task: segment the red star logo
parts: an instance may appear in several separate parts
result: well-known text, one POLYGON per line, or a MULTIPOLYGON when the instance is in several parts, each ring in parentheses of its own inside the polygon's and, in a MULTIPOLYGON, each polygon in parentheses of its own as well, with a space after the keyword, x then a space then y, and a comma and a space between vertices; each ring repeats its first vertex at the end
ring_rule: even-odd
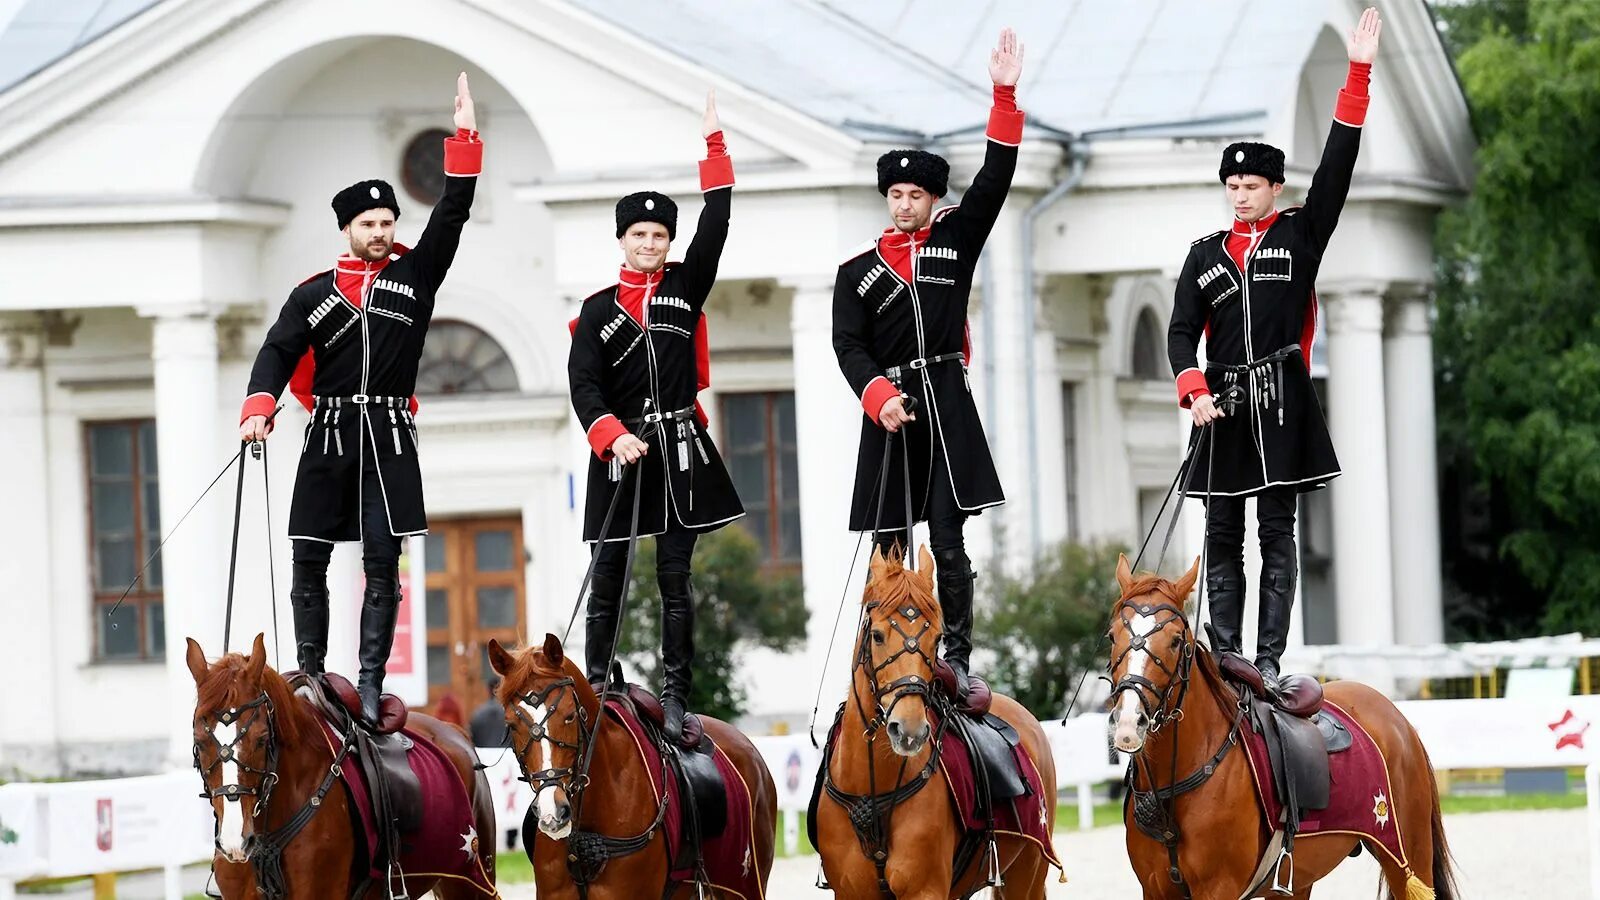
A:
POLYGON ((1585 720, 1577 719, 1572 710, 1568 708, 1559 720, 1546 725, 1556 736, 1555 750, 1559 750, 1569 747, 1575 748, 1580 750, 1584 749, 1584 735, 1589 729, 1591 723, 1585 720))

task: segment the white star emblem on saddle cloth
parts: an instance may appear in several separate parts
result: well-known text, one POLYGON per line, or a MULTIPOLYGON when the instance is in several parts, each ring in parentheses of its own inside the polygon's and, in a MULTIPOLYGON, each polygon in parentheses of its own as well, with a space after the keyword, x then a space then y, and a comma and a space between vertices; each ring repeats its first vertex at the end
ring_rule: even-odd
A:
POLYGON ((478 838, 475 827, 469 826, 468 832, 462 835, 464 842, 462 850, 469 859, 474 856, 477 850, 478 838))
POLYGON ((1381 828, 1386 826, 1390 818, 1390 810, 1388 800, 1382 790, 1375 794, 1373 811, 1376 823, 1381 828))

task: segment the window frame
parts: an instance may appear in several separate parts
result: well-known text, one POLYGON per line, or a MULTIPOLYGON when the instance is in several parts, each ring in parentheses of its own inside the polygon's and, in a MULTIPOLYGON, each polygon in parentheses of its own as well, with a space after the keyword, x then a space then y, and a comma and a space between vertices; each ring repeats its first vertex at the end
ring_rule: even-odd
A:
MULTIPOLYGON (((87 577, 90 599, 89 638, 91 663, 109 665, 132 664, 164 664, 168 649, 164 642, 159 654, 150 652, 152 635, 146 633, 150 606, 160 604, 165 621, 164 586, 152 589, 145 577, 140 577, 124 598, 120 588, 102 588, 99 583, 99 546, 95 524, 94 487, 96 482, 93 447, 94 433, 100 429, 120 428, 131 433, 129 469, 131 482, 134 559, 136 574, 144 563, 147 543, 144 520, 144 496, 147 477, 143 471, 140 433, 146 424, 156 430, 156 420, 153 416, 86 420, 81 421, 81 433, 86 547, 88 555, 87 577), (101 618, 119 599, 123 606, 133 609, 137 633, 138 655, 112 656, 104 654, 100 638, 101 618)), ((154 482, 160 483, 158 450, 154 482)), ((160 539, 159 512, 154 526, 160 539)))
MULTIPOLYGON (((762 548, 761 572, 772 574, 799 574, 802 568, 804 550, 801 535, 795 534, 796 542, 800 546, 799 554, 793 558, 780 556, 784 534, 782 527, 784 501, 781 470, 782 452, 777 419, 779 402, 786 397, 795 405, 797 393, 792 389, 719 392, 717 399, 722 448, 730 468, 734 450, 729 434, 732 417, 729 407, 730 400, 761 397, 766 469, 767 542, 762 548)), ((793 502, 798 515, 802 497, 797 490, 793 502)), ((798 425, 796 421, 795 458, 798 467, 798 425)))

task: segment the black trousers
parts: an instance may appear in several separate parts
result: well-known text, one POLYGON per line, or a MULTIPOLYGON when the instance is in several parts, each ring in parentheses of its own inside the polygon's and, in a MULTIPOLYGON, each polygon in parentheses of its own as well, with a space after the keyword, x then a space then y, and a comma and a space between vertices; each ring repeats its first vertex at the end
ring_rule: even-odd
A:
MULTIPOLYGON (((964 526, 970 515, 959 506, 954 494, 944 457, 942 442, 935 433, 932 440, 933 456, 927 502, 927 517, 931 549, 936 558, 944 554, 964 553, 964 526)), ((886 554, 896 542, 908 544, 906 531, 897 530, 880 532, 874 545, 886 554)), ((914 554, 917 548, 908 546, 903 549, 906 554, 914 554)))
MULTIPOLYGON (((656 537, 656 566, 658 574, 690 574, 692 556, 699 534, 683 528, 675 522, 671 522, 668 531, 656 537)), ((595 565, 595 573, 618 579, 623 577, 627 554, 628 542, 624 541, 596 542, 593 551, 599 558, 595 565)))
MULTIPOLYGON (((1207 552, 1213 559, 1235 561, 1242 567, 1245 526, 1245 497, 1213 497, 1208 500, 1207 529, 1207 552)), ((1292 486, 1267 489, 1256 496, 1257 504, 1258 539, 1263 549, 1285 540, 1294 542, 1298 494, 1292 486)))

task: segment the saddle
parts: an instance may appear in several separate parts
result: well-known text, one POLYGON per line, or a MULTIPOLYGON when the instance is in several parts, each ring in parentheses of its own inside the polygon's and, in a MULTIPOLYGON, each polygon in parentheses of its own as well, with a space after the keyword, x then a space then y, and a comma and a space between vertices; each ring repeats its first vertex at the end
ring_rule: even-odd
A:
POLYGON ((354 758, 360 767, 371 796, 373 819, 377 823, 380 853, 387 853, 386 863, 392 863, 398 854, 401 835, 416 833, 422 826, 424 809, 422 786, 407 757, 414 744, 411 738, 400 730, 409 715, 404 703, 392 695, 384 694, 379 728, 375 734, 361 724, 359 715, 360 703, 356 690, 346 678, 334 673, 325 673, 317 677, 298 675, 292 683, 337 730, 350 736, 354 744, 354 758))
POLYGON ((935 660, 934 670, 936 683, 943 691, 955 711, 971 716, 981 718, 988 714, 992 704, 992 691, 984 680, 975 676, 968 676, 968 690, 964 699, 959 697, 955 671, 942 656, 935 660))
POLYGON ((683 847, 691 862, 704 842, 721 836, 727 825, 727 789, 714 761, 715 745, 698 715, 686 714, 682 741, 668 741, 663 733, 664 711, 659 699, 645 688, 634 684, 622 685, 620 696, 611 695, 629 706, 655 744, 662 749, 665 765, 677 783, 684 807, 682 811, 683 847))

